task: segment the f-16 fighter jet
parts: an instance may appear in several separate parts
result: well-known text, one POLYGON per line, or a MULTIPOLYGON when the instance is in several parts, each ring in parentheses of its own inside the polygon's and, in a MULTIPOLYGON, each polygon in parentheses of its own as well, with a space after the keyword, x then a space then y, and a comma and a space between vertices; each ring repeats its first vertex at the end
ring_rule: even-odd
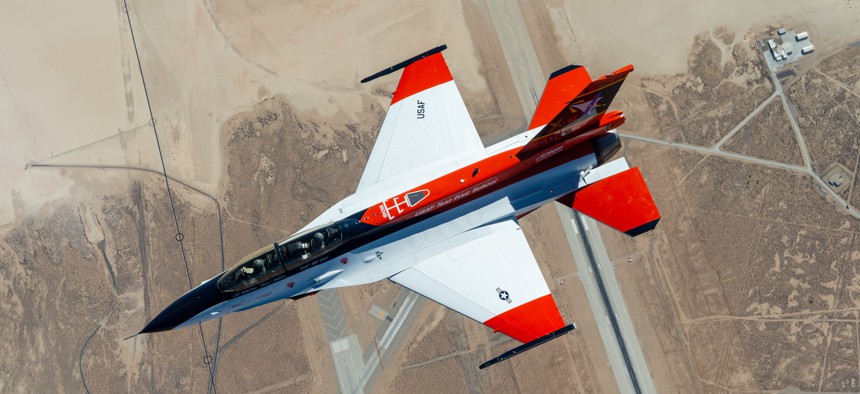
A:
POLYGON ((654 228, 661 217, 638 167, 631 168, 624 158, 609 160, 621 147, 615 130, 625 119, 621 112, 607 109, 633 66, 629 65, 592 81, 584 67, 572 65, 552 73, 527 131, 486 148, 482 143, 442 55, 443 45, 370 76, 362 83, 403 69, 374 147, 355 193, 344 198, 294 235, 248 255, 231 268, 212 277, 176 300, 147 324, 141 334, 177 329, 286 298, 298 299, 325 289, 366 284, 389 279, 524 344, 482 365, 481 369, 571 331, 575 327, 564 322, 517 219, 555 200, 632 237, 654 228))

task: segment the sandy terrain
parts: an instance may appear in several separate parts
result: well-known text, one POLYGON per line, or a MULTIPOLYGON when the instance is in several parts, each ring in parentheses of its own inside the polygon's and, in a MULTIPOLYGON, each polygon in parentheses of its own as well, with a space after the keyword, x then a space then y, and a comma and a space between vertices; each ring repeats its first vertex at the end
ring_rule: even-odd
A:
POLYGON ((510 103, 516 98, 496 82, 510 76, 491 58, 483 64, 472 44, 463 9, 436 6, 432 3, 392 8, 385 5, 290 4, 286 9, 219 3, 162 3, 130 3, 131 18, 168 174, 198 189, 192 190, 171 181, 184 253, 177 243, 163 180, 157 174, 136 169, 84 169, 66 166, 95 165, 161 170, 128 22, 120 4, 104 5, 88 9, 46 5, 4 4, 2 52, 0 103, 2 111, 3 163, 1 214, 4 298, 4 337, 20 339, 5 342, 0 391, 46 391, 58 387, 104 391, 109 387, 131 391, 207 391, 210 371, 202 359, 219 347, 217 385, 229 391, 282 390, 330 392, 337 386, 315 302, 268 306, 218 325, 203 325, 206 350, 196 329, 122 341, 189 287, 222 270, 218 232, 219 205, 224 235, 224 261, 228 265, 248 252, 246 246, 263 244, 284 237, 353 189, 370 149, 397 78, 360 86, 356 81, 409 55, 443 43, 456 43, 446 53, 483 135, 493 138, 498 129, 513 130, 526 122, 510 103), (24 169, 28 161, 66 167, 24 169), (280 366, 263 374, 254 371, 259 364, 280 366), (486 73, 500 94, 487 94, 486 73), (331 27, 355 26, 351 32, 331 27), (18 33, 33 39, 16 40, 18 33), (182 256, 189 262, 186 276, 182 256))
MULTIPOLYGON (((619 261, 616 270, 659 391, 725 392, 799 389, 803 391, 856 391, 858 378, 857 301, 858 221, 841 210, 805 175, 717 156, 629 141, 624 154, 642 168, 664 217, 657 231, 643 239, 629 240, 606 228, 603 236, 616 241, 610 253, 619 261), (630 265, 624 261, 629 256, 635 257, 630 265)), ((852 169, 858 158, 853 140, 859 113, 844 110, 838 103, 849 101, 853 91, 824 77, 821 69, 839 70, 842 79, 851 80, 851 71, 832 63, 850 64, 855 49, 839 49, 826 53, 788 88, 789 104, 796 109, 798 122, 812 160, 812 169, 816 174, 835 161, 852 169), (841 98, 826 103, 827 96, 841 98)), ((749 138, 745 146, 730 139, 723 149, 788 164, 801 165, 783 108, 767 106, 732 138, 749 138), (756 138, 763 147, 752 144, 756 138)), ((685 77, 705 79, 704 73, 720 71, 717 66, 697 68, 693 61, 685 77)), ((659 100, 647 101, 657 124, 663 113, 672 109, 659 100)), ((675 104, 680 109, 700 106, 700 98, 693 96, 675 104)), ((688 144, 712 146, 714 138, 686 140, 688 144)), ((673 81, 674 76, 654 77, 653 82, 673 81)), ((718 86, 731 82, 731 76, 718 82, 718 86)), ((731 120, 745 117, 744 113, 731 115, 731 120)), ((691 56, 701 53, 694 47, 691 56)))
MULTIPOLYGON (((527 124, 484 1, 430 2, 397 4, 324 2, 258 3, 218 1, 196 3, 132 2, 129 9, 164 159, 183 242, 178 244, 152 127, 128 23, 121 4, 2 3, 0 12, 0 248, 0 335, 0 392, 208 391, 213 383, 222 391, 333 392, 339 388, 316 300, 272 304, 194 329, 124 340, 177 296, 258 246, 286 236, 354 189, 397 80, 394 75, 363 86, 356 81, 415 53, 447 42, 446 56, 483 140, 493 143, 527 124), (128 166, 135 169, 81 169, 68 165, 128 166), (27 167, 29 162, 67 167, 27 167)), ((858 391, 858 222, 829 201, 805 174, 630 140, 624 147, 628 159, 642 168, 665 218, 656 231, 635 240, 603 231, 656 386, 662 392, 709 392, 799 389, 807 391, 858 391)), ((857 40, 858 5, 850 2, 736 2, 693 5, 678 1, 655 4, 627 1, 615 5, 521 1, 520 5, 545 74, 569 63, 586 64, 595 76, 632 62, 638 68, 615 102, 629 118, 623 131, 701 147, 712 147, 774 91, 753 48, 754 36, 781 22, 804 25, 816 41, 816 54, 785 87, 818 175, 837 162, 857 176, 860 112, 860 53, 844 45, 857 40)), ((617 392, 596 325, 553 211, 542 209, 522 220, 532 247, 565 318, 578 324, 577 332, 490 369, 478 372, 476 366, 515 343, 431 302, 425 302, 374 387, 376 391, 617 392)), ((725 144, 727 151, 795 165, 800 164, 786 124, 788 112, 770 104, 725 144)), ((390 305, 397 289, 391 283, 343 290, 348 319, 365 347, 382 323, 367 313, 370 304, 390 305)), ((842 196, 855 205, 854 180, 842 196)))
MULTIPOLYGON (((805 177, 788 172, 650 144, 628 142, 624 152, 630 161, 641 166, 665 217, 656 231, 635 241, 603 228, 624 294, 658 392, 722 392, 790 389, 834 391, 857 391, 857 305, 852 296, 857 281, 855 219, 843 214, 805 177)), ((594 18, 593 5, 567 3, 546 7, 546 17, 532 1, 521 8, 535 10, 528 20, 533 38, 551 36, 540 28, 551 19, 561 56, 546 48, 536 48, 546 73, 558 67, 559 56, 568 62, 583 63, 600 73, 632 62, 638 68, 616 101, 629 117, 623 131, 693 145, 712 146, 769 96, 773 89, 753 48, 755 36, 782 21, 814 32, 825 49, 794 68, 802 77, 789 88, 789 104, 796 113, 817 174, 836 161, 851 170, 858 160, 855 150, 856 93, 856 49, 843 46, 860 39, 851 27, 860 15, 855 5, 777 4, 785 14, 763 11, 778 3, 700 6, 636 3, 614 6, 606 18, 619 21, 611 27, 617 34, 605 34, 606 19, 594 18)), ((739 146, 748 155, 795 165, 802 164, 784 109, 771 105, 742 128, 723 149, 739 146)))
MULTIPOLYGON (((860 117, 857 112, 860 107, 860 88, 855 86, 860 70, 855 66, 848 66, 860 59, 860 48, 854 47, 829 57, 792 83, 789 93, 798 113, 798 122, 812 146, 810 154, 813 168, 822 177, 831 165, 838 164, 856 173, 860 144, 856 131, 860 125, 860 117)), ((846 198, 850 200, 849 196, 850 190, 846 190, 846 198)))
POLYGON ((655 2, 626 1, 609 6, 599 2, 553 2, 547 8, 561 47, 568 61, 590 66, 598 70, 612 70, 633 62, 640 72, 647 75, 677 74, 686 72, 689 50, 698 34, 722 26, 735 33, 742 34, 752 27, 787 21, 801 20, 813 25, 820 38, 815 44, 825 51, 852 41, 851 32, 860 20, 858 5, 834 0, 787 2, 769 0, 751 2, 739 0, 694 4, 681 0, 655 2))
POLYGON ((57 1, 37 3, 21 2, 3 2, 0 6, 0 35, 5 38, 0 41, 0 129, 0 137, 4 142, 0 151, 0 184, 4 185, 0 198, 0 229, 8 229, 8 225, 38 211, 47 202, 74 194, 75 182, 67 176, 54 172, 24 172, 27 161, 43 159, 142 125, 148 120, 143 92, 133 87, 140 84, 139 74, 132 67, 126 46, 126 24, 115 6, 90 4, 83 7, 57 1))

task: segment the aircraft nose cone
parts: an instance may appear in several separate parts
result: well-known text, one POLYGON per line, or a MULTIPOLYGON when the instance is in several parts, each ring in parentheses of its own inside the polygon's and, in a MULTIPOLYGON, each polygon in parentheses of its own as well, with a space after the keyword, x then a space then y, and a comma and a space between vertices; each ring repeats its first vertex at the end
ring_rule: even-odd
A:
POLYGON ((141 330, 140 334, 168 331, 188 321, 207 309, 223 301, 223 295, 217 290, 216 283, 217 281, 213 279, 206 282, 188 292, 172 303, 161 312, 154 318, 141 330))
POLYGON ((181 324, 181 322, 176 322, 172 319, 166 318, 160 314, 153 319, 140 331, 140 334, 154 333, 157 332, 167 331, 181 324))

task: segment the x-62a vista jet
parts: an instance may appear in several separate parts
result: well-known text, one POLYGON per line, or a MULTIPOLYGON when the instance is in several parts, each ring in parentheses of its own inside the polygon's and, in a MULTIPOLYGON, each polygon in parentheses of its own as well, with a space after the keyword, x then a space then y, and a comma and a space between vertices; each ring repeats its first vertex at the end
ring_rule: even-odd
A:
POLYGON ((634 69, 629 65, 593 81, 583 67, 571 65, 552 73, 527 131, 488 147, 483 146, 442 54, 443 45, 368 77, 363 82, 403 69, 402 74, 376 142, 355 193, 344 198, 291 237, 255 251, 229 269, 200 284, 167 307, 143 328, 142 334, 177 329, 281 299, 297 299, 325 289, 366 284, 389 279, 520 342, 520 346, 486 363, 481 368, 533 347, 574 329, 565 323, 517 220, 543 205, 557 201, 632 237, 654 228, 660 216, 638 167, 631 168, 624 158, 609 160, 621 147, 615 129, 625 121, 622 112, 607 109, 628 74, 634 69))

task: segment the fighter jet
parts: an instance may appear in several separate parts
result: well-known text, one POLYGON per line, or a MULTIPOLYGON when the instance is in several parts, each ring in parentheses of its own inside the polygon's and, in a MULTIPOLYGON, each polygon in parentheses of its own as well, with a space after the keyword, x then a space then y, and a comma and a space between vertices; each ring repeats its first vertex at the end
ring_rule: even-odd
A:
POLYGON ((355 193, 344 198, 295 234, 248 255, 231 268, 210 278, 179 298, 148 323, 141 334, 178 329, 282 299, 295 300, 328 289, 366 284, 389 279, 524 344, 485 363, 481 369, 575 329, 564 321, 517 220, 547 203, 559 202, 632 237, 654 228, 661 217, 639 169, 630 167, 624 157, 611 160, 622 146, 615 131, 626 119, 620 111, 606 111, 628 74, 634 70, 631 64, 593 81, 584 67, 571 65, 552 73, 527 130, 486 148, 482 143, 441 52, 447 47, 442 45, 363 79, 362 83, 403 69, 389 108, 355 193))

